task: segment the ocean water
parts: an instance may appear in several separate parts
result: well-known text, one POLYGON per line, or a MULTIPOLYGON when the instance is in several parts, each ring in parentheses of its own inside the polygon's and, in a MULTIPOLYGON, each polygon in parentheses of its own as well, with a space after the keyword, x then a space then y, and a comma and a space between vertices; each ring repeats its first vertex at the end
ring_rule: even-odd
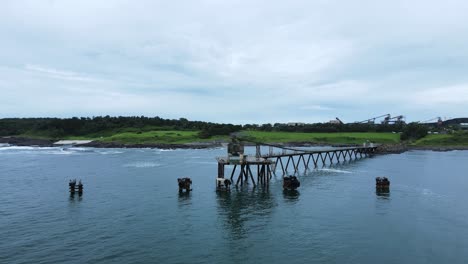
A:
POLYGON ((425 151, 412 151, 397 155, 377 156, 305 171, 302 167, 298 176, 302 184, 297 192, 283 192, 280 174, 275 175, 268 189, 246 186, 227 193, 216 193, 215 186, 217 167, 215 157, 224 155, 227 149, 184 150, 63 148, 18 147, 2 145, 0 151, 0 263, 307 263, 468 263, 468 151, 437 152, 425 151), (85 190, 82 196, 69 197, 68 181, 75 178, 83 180, 85 190), (391 182, 390 194, 382 194, 375 191, 376 176, 387 176, 391 182), (179 195, 176 178, 189 177, 193 180, 193 192, 179 195))

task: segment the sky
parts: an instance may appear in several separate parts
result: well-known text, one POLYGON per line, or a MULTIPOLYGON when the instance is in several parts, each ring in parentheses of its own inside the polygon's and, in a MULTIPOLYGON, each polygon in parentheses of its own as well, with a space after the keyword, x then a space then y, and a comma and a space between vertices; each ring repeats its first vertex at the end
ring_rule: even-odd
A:
POLYGON ((339 1, 335 0, 277 1, 231 1, 223 0, 190 1, 122 0, 105 1, 87 0, 1 0, 0 5, 0 117, 61 117, 110 115, 115 116, 155 116, 227 123, 326 122, 337 117, 346 122, 359 121, 383 114, 404 115, 407 121, 421 121, 437 117, 468 117, 468 2, 452 0, 339 1))

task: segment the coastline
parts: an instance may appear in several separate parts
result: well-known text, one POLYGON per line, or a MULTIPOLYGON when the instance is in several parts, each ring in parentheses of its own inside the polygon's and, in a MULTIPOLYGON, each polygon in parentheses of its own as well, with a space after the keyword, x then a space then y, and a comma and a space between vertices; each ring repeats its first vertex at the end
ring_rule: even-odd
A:
MULTIPOLYGON (((204 149, 222 147, 224 142, 215 141, 213 142, 197 142, 180 144, 160 143, 132 144, 126 144, 118 142, 108 142, 92 141, 84 144, 73 144, 73 146, 80 147, 109 148, 147 148, 170 149, 204 149)), ((410 145, 402 143, 396 144, 382 144, 378 146, 376 154, 397 154, 412 150, 448 151, 459 150, 468 150, 468 146, 420 146, 410 145)), ((54 144, 58 141, 47 139, 35 139, 23 137, 12 137, 0 137, 0 143, 16 146, 52 147, 56 147, 61 145, 54 144)), ((273 143, 271 144, 289 147, 303 147, 322 146, 343 147, 356 146, 356 144, 327 144, 312 142, 289 142, 287 143, 273 143)), ((246 146, 254 146, 254 144, 246 144, 246 146)))
MULTIPOLYGON (((219 142, 196 143, 176 144, 157 143, 139 144, 127 144, 116 142, 110 142, 90 141, 92 142, 81 144, 72 144, 73 146, 80 147, 108 148, 148 148, 169 149, 173 149, 177 148, 184 149, 202 149, 220 147, 223 145, 219 142)), ((0 143, 7 144, 15 146, 23 146, 46 147, 54 147, 65 146, 54 144, 58 141, 55 140, 43 139, 34 139, 23 137, 0 137, 0 143)))

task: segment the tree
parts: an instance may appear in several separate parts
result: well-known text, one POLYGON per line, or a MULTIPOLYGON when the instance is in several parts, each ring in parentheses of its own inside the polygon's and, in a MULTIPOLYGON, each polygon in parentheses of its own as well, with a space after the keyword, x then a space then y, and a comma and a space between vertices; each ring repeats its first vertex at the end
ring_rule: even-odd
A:
POLYGON ((427 126, 421 124, 415 123, 410 123, 404 127, 401 136, 400 134, 400 139, 403 140, 416 140, 424 137, 428 134, 428 130, 427 126))

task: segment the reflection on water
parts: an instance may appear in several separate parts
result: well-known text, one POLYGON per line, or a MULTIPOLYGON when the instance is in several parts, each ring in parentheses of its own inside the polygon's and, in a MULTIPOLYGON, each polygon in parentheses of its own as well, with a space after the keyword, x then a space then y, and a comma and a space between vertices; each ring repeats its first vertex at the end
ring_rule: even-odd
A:
POLYGON ((75 200, 80 201, 82 200, 82 195, 84 194, 80 193, 76 194, 77 193, 70 193, 69 200, 72 202, 77 201, 75 200))
POLYGON ((191 192, 178 192, 178 198, 179 206, 182 206, 186 205, 191 204, 191 192))
POLYGON ((381 199, 390 199, 390 191, 388 190, 378 190, 377 188, 376 193, 376 195, 381 199))
POLYGON ((262 217, 269 216, 271 213, 273 208, 277 206, 274 197, 268 189, 255 189, 249 190, 242 189, 229 192, 217 192, 218 212, 222 216, 223 225, 230 233, 234 239, 240 239, 246 237, 248 226, 262 217))
POLYGON ((292 203, 296 203, 299 199, 300 193, 298 190, 283 190, 283 196, 286 202, 292 203))

